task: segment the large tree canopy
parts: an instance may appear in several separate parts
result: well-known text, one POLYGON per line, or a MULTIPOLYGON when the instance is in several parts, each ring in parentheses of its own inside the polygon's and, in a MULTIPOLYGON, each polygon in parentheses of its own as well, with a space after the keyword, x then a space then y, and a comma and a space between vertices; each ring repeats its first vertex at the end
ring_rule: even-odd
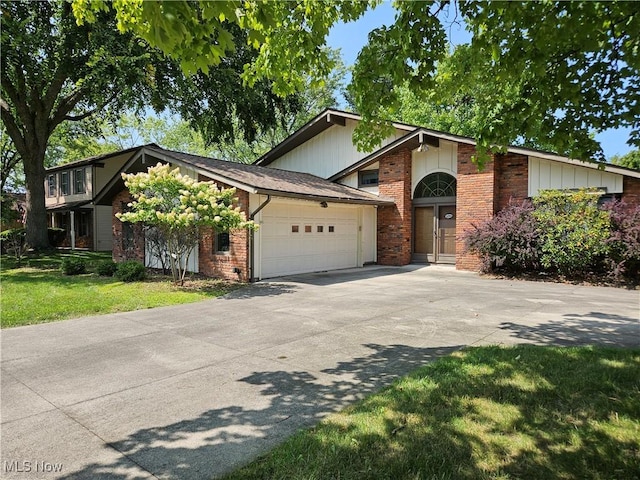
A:
POLYGON ((233 24, 227 30, 230 40, 243 47, 229 53, 218 66, 206 75, 201 71, 192 76, 185 76, 175 60, 167 59, 161 52, 130 33, 118 33, 115 11, 99 11, 94 16, 95 22, 79 25, 67 1, 1 1, 1 84, 0 111, 3 124, 23 165, 27 194, 26 228, 28 245, 40 249, 48 246, 44 197, 44 171, 47 145, 54 131, 65 123, 108 116, 115 118, 126 108, 141 108, 150 105, 159 110, 168 109, 181 114, 202 133, 206 143, 215 143, 222 138, 233 139, 237 133, 252 141, 259 130, 273 125, 281 114, 297 107, 296 100, 275 95, 268 80, 255 81, 252 88, 245 88, 241 77, 245 64, 250 63, 257 52, 248 46, 246 33, 233 24))
MULTIPOLYGON (((579 158, 603 160, 602 150, 592 135, 609 128, 631 127, 630 143, 640 146, 640 3, 601 1, 480 2, 464 1, 394 2, 397 12, 394 24, 373 30, 354 67, 351 93, 355 106, 364 119, 355 135, 360 148, 369 150, 389 132, 389 125, 380 119, 399 105, 397 86, 405 84, 422 99, 435 95, 452 103, 483 85, 483 95, 474 97, 475 107, 482 111, 484 119, 476 124, 474 134, 481 152, 514 143, 543 141, 557 152, 579 158), (443 74, 436 69, 448 50, 446 30, 438 15, 444 8, 454 8, 473 36, 470 44, 453 52, 452 66, 443 74)), ((247 43, 259 51, 257 58, 245 66, 244 79, 250 83, 261 77, 273 79, 275 93, 287 93, 302 87, 305 74, 319 79, 330 71, 331 60, 321 50, 330 27, 337 22, 355 20, 378 2, 321 2, 314 0, 290 2, 229 1, 225 2, 146 2, 116 1, 112 3, 117 12, 120 30, 133 32, 181 60, 188 72, 218 64, 236 45, 228 34, 230 25, 237 24, 248 32, 247 43)), ((74 8, 78 18, 91 21, 94 13, 111 7, 100 0, 74 0, 74 8)))

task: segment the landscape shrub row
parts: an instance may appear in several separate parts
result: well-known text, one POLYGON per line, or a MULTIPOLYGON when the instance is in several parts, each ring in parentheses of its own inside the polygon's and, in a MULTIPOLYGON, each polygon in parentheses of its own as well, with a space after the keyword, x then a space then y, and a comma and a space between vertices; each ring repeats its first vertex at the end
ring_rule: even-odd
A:
POLYGON ((515 275, 534 272, 546 272, 574 279, 587 278, 597 275, 619 283, 627 281, 636 282, 640 279, 640 207, 631 207, 619 200, 611 200, 599 205, 599 197, 594 190, 587 189, 574 192, 546 191, 529 201, 511 205, 483 224, 476 225, 464 234, 466 250, 481 257, 483 272, 500 271, 515 275))
MULTIPOLYGON (((105 260, 98 263, 95 267, 96 273, 101 276, 115 276, 119 281, 128 282, 141 281, 146 279, 146 268, 142 263, 135 261, 128 261, 116 263, 111 260, 105 260)), ((61 261, 61 271, 66 275, 78 275, 87 273, 87 264, 86 260, 80 257, 67 257, 61 261)))

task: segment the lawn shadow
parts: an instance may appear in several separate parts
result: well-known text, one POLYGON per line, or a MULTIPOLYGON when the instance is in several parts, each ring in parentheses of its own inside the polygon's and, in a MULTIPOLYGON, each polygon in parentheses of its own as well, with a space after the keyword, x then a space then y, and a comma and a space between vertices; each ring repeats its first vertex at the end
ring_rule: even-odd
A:
POLYGON ((499 328, 510 332, 513 337, 538 344, 569 346, 592 345, 619 347, 635 347, 640 346, 640 319, 620 315, 597 312, 590 312, 586 314, 564 314, 563 319, 534 325, 521 324, 510 322, 504 322, 500 324, 499 328))
POLYGON ((322 375, 294 369, 286 370, 257 371, 236 381, 255 386, 260 395, 268 397, 268 406, 264 408, 246 408, 240 398, 237 405, 211 409, 196 417, 169 424, 139 430, 120 440, 106 445, 123 454, 118 461, 110 463, 92 463, 81 470, 67 474, 63 479, 119 479, 142 478, 136 474, 138 466, 161 478, 190 479, 207 479, 230 472, 271 449, 302 428, 314 425, 328 414, 349 405, 389 384, 394 379, 436 358, 450 353, 460 347, 434 348, 418 348, 401 345, 386 346, 372 344, 367 346, 373 351, 370 355, 339 363, 335 368, 325 370, 322 375))

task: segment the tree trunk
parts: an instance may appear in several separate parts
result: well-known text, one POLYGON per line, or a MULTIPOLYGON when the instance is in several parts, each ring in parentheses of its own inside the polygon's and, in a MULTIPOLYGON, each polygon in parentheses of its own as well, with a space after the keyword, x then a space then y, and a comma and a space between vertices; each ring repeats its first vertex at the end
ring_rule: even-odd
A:
POLYGON ((28 156, 23 157, 26 188, 27 192, 26 199, 26 241, 27 245, 35 250, 45 250, 50 248, 47 229, 48 225, 45 204, 45 173, 44 164, 45 148, 31 150, 28 156))

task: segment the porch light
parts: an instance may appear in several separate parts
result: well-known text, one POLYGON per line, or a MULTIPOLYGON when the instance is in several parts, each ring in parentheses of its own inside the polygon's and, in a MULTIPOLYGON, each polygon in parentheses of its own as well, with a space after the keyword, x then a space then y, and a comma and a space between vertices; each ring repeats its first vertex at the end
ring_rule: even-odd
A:
POLYGON ((326 208, 328 207, 328 203, 325 201, 321 202, 320 203, 321 208, 326 208))

